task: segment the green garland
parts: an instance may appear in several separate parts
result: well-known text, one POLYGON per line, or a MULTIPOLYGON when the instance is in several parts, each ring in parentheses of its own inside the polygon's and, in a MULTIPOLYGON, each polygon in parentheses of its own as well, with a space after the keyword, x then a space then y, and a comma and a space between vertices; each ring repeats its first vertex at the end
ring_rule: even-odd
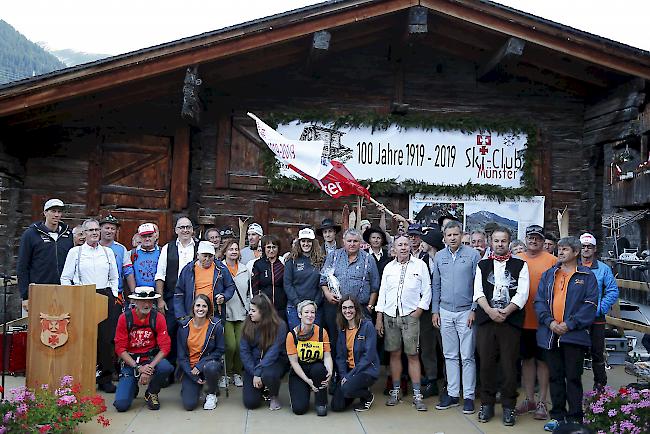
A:
MULTIPOLYGON (((436 116, 420 114, 396 115, 383 116, 376 113, 356 113, 336 116, 329 112, 319 112, 311 111, 298 114, 278 113, 269 113, 262 118, 275 129, 279 125, 296 121, 326 124, 335 129, 346 127, 350 128, 369 127, 373 130, 384 130, 395 124, 403 129, 416 128, 428 131, 435 129, 446 131, 456 130, 466 133, 477 131, 488 131, 498 133, 527 133, 528 141, 523 168, 522 181, 523 186, 518 188, 508 188, 487 184, 477 184, 469 182, 463 185, 443 185, 427 184, 417 180, 408 179, 398 183, 395 179, 381 180, 358 180, 363 185, 371 185, 370 191, 373 196, 385 196, 393 194, 413 194, 417 193, 455 197, 482 195, 492 199, 503 199, 534 196, 533 160, 537 143, 536 129, 528 122, 512 118, 507 118, 488 120, 468 117, 436 116)), ((264 168, 271 190, 278 192, 321 192, 321 190, 304 179, 286 177, 279 174, 279 164, 273 153, 267 147, 262 155, 264 168)))

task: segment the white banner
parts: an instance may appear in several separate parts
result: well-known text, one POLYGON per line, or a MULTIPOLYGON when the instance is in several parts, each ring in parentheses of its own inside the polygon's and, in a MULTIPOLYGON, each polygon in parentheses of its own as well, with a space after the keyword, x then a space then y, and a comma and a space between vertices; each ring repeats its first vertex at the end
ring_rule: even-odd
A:
POLYGON ((492 221, 511 230, 514 239, 523 239, 525 234, 525 228, 534 224, 544 227, 544 196, 538 196, 501 201, 493 200, 481 196, 460 198, 453 198, 442 196, 417 194, 410 197, 409 206, 409 217, 424 226, 431 226, 440 216, 448 214, 456 216, 463 224, 465 231, 470 232, 474 230, 483 230, 485 224, 492 221))
MULTIPOLYGON (((524 155, 527 144, 527 135, 517 133, 501 134, 485 132, 464 133, 459 131, 426 130, 413 128, 406 130, 394 125, 387 130, 372 131, 370 127, 332 129, 326 125, 295 122, 279 125, 277 130, 286 137, 294 139, 324 141, 323 158, 337 160, 345 164, 357 179, 379 180, 384 179, 395 179, 399 182, 408 179, 418 180, 428 184, 449 185, 465 184, 469 181, 478 184, 490 184, 505 187, 520 187, 524 155)), ((284 166, 281 174, 285 176, 297 176, 284 166)))

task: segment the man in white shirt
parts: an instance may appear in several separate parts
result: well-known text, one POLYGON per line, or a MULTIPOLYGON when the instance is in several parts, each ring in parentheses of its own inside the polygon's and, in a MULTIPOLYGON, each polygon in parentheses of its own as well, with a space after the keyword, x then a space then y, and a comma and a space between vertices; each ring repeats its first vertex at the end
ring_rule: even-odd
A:
POLYGON ((529 287, 529 276, 528 267, 525 261, 511 256, 509 246, 511 235, 507 228, 497 227, 492 233, 492 252, 488 258, 480 261, 475 274, 473 301, 478 304, 475 319, 477 325, 476 336, 477 348, 480 360, 480 391, 482 404, 478 416, 479 422, 488 422, 494 415, 494 405, 496 401, 497 383, 496 369, 501 368, 501 401, 503 408, 503 423, 506 427, 515 425, 517 388, 517 361, 520 351, 520 338, 524 320, 524 308, 528 299, 529 287))
POLYGON ((120 306, 115 302, 118 295, 118 272, 114 254, 112 250, 99 244, 100 234, 100 226, 98 221, 94 219, 88 219, 83 222, 82 227, 86 236, 86 241, 83 245, 74 247, 68 252, 61 277, 61 285, 95 285, 97 293, 107 296, 108 312, 108 318, 98 324, 97 347, 97 360, 98 370, 97 383, 99 388, 108 393, 114 393, 116 388, 111 381, 113 370, 113 357, 114 351, 112 342, 116 327, 118 317, 121 312, 120 306))
POLYGON ((395 241, 396 258, 385 266, 382 277, 376 309, 377 313, 376 328, 380 336, 384 336, 384 349, 390 353, 390 368, 393 384, 386 405, 391 406, 397 405, 400 401, 400 381, 402 368, 401 355, 402 343, 408 360, 408 369, 413 387, 413 404, 418 411, 426 411, 428 407, 424 403, 420 388, 421 372, 418 350, 420 329, 419 324, 419 318, 424 310, 428 309, 431 301, 431 281, 427 266, 423 261, 412 256, 410 251, 411 247, 408 236, 399 236, 395 241))
POLYGON ((158 311, 164 314, 170 338, 172 342, 170 352, 166 358, 172 365, 176 366, 176 348, 177 322, 174 310, 173 298, 177 281, 183 266, 195 260, 198 244, 193 237, 193 224, 188 217, 183 216, 177 219, 175 226, 175 232, 178 237, 162 247, 158 261, 155 278, 156 290, 161 296, 158 300, 158 311))

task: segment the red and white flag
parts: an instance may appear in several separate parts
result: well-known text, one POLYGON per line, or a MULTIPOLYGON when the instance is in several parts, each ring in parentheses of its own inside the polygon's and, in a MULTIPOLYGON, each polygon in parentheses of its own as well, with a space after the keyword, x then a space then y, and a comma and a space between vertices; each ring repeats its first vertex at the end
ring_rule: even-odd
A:
POLYGON ((313 177, 318 177, 322 169, 321 161, 324 144, 323 140, 311 141, 289 140, 275 130, 266 124, 252 113, 247 113, 249 117, 255 120, 258 132, 261 138, 274 153, 279 160, 288 166, 292 166, 313 177))
POLYGON ((331 197, 335 198, 352 195, 362 196, 369 200, 371 197, 369 191, 361 185, 343 164, 332 159, 318 178, 312 177, 292 166, 288 166, 293 170, 305 178, 331 197))

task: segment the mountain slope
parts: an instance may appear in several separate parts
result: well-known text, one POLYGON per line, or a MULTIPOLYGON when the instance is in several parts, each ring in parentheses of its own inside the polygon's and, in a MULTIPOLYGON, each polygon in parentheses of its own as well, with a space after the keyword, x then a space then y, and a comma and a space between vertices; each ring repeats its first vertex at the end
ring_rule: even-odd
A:
POLYGON ((0 84, 50 72, 60 69, 65 68, 65 64, 36 44, 30 41, 17 31, 5 21, 0 20, 0 84))

